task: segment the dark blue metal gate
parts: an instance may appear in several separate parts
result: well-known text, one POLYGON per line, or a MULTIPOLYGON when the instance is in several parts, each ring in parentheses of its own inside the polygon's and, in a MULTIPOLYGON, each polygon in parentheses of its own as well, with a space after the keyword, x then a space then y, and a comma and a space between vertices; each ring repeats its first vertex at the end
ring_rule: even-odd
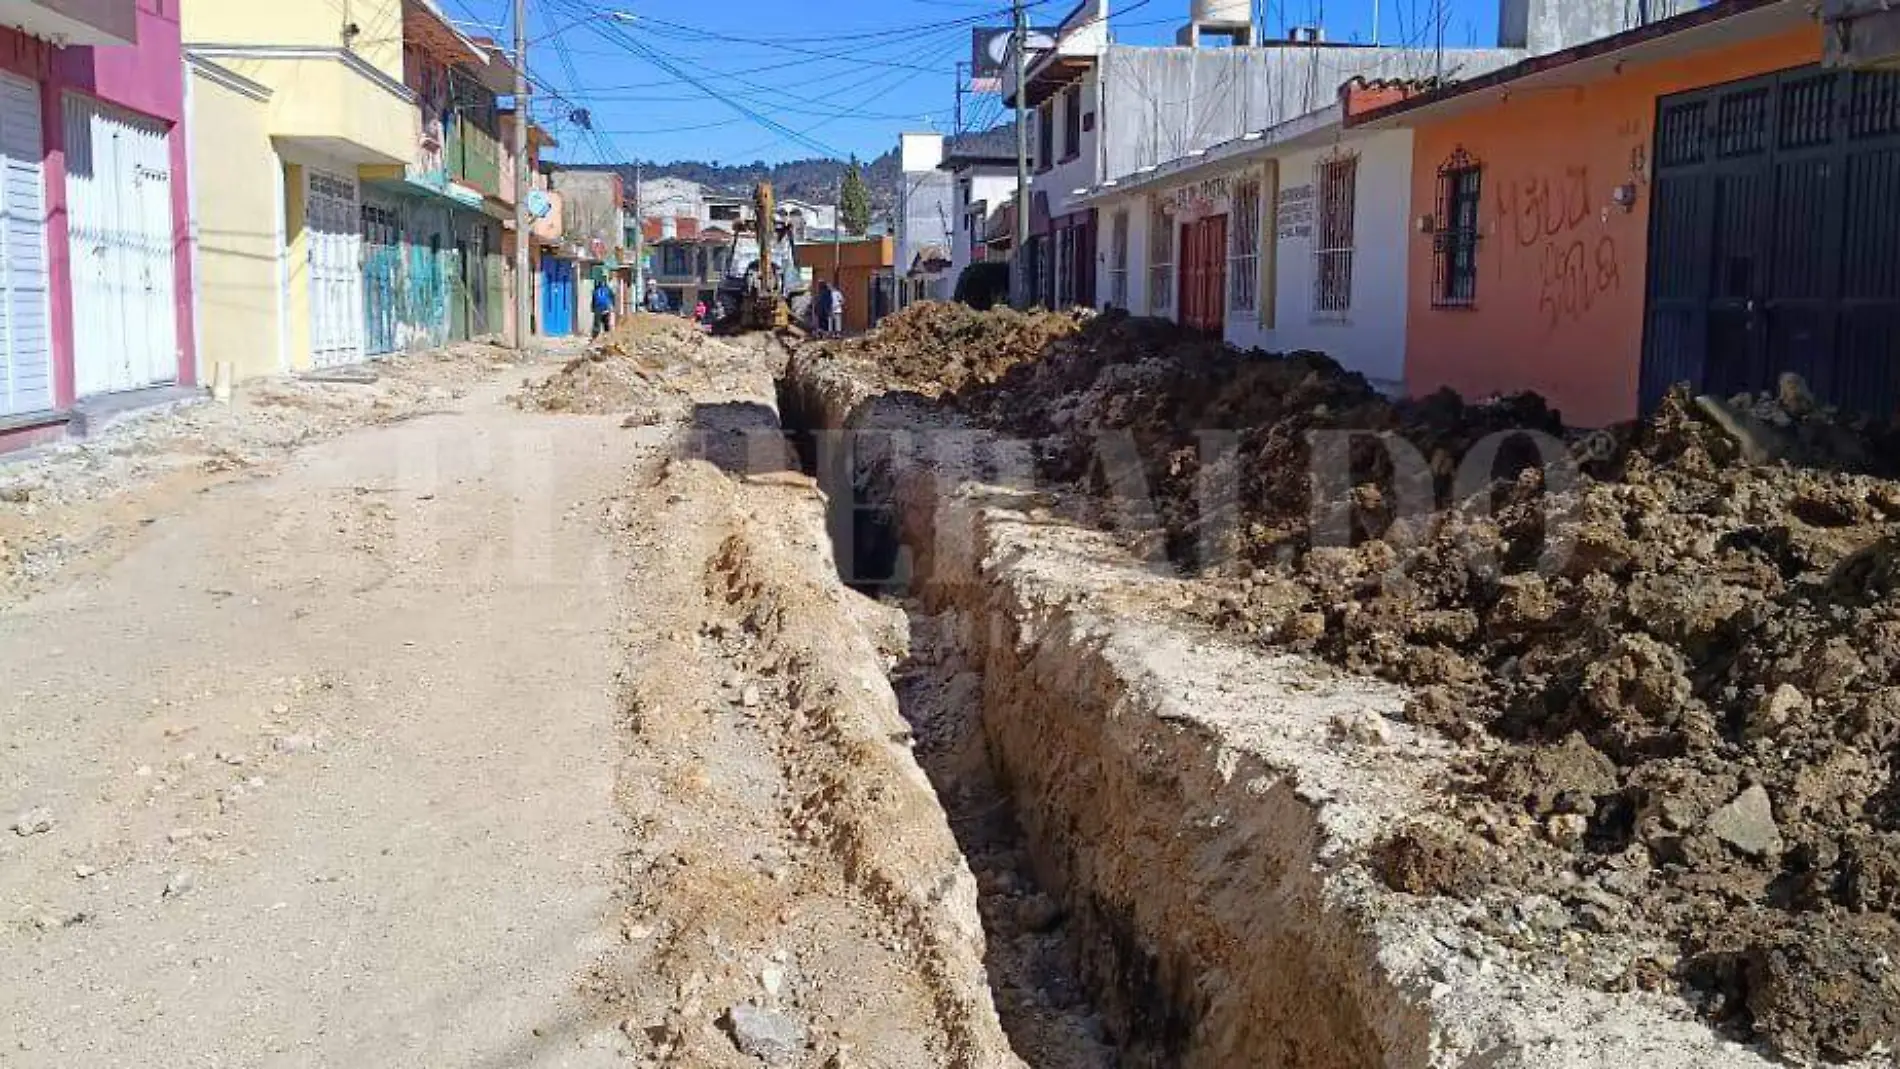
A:
POLYGON ((1900 73, 1804 68, 1660 99, 1656 124, 1642 397, 1647 408, 1677 381, 1717 395, 1771 389, 1781 372, 1800 373, 1821 400, 1887 416, 1900 407, 1900 210, 1900 73))

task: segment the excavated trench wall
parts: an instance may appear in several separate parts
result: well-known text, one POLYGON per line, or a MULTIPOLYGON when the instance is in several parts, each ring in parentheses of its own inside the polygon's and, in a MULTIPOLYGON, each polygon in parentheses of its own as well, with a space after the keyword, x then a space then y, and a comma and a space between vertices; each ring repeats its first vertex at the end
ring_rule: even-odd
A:
POLYGON ((970 430, 924 398, 881 392, 821 355, 798 354, 780 385, 780 408, 830 497, 841 568, 862 588, 897 582, 955 630, 954 642, 983 679, 981 716, 993 763, 1013 794, 1041 880, 1068 911, 1085 981, 1133 1064, 1292 1069, 1446 1066, 1679 1068, 1770 1064, 1709 1032, 1660 997, 1604 995, 1494 958, 1460 931, 1455 904, 1388 893, 1357 860, 1363 849, 1437 803, 1432 786, 1449 772, 1446 744, 1392 721, 1405 696, 1395 688, 1198 634, 1173 613, 1182 583, 1132 558, 1105 535, 1055 520, 1025 479, 1022 453, 970 430), (1350 725, 1379 724, 1375 742, 1352 742, 1350 725))

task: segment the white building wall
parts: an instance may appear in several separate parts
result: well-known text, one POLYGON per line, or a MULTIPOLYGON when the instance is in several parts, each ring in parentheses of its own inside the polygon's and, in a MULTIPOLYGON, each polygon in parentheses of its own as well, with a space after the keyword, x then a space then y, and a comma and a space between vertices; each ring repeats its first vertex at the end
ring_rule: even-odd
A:
MULTIPOLYGON (((1050 215, 1061 216, 1079 209, 1075 191, 1092 188, 1100 180, 1100 82, 1096 74, 1092 71, 1084 75, 1078 100, 1083 117, 1079 152, 1070 160, 1062 161, 1066 93, 1057 94, 1052 110, 1054 126, 1052 145, 1058 161, 1050 170, 1032 172, 1031 194, 1046 193, 1050 215), (1095 122, 1091 124, 1086 118, 1095 115, 1095 122)), ((1037 150, 1039 133, 1035 125, 1041 119, 1038 111, 1032 122, 1030 147, 1032 154, 1037 150)))
POLYGON ((1311 350, 1325 353, 1390 393, 1403 387, 1408 288, 1407 252, 1413 236, 1411 194, 1412 134, 1406 129, 1364 135, 1347 135, 1333 145, 1275 152, 1271 149, 1234 162, 1232 167, 1136 193, 1097 200, 1100 267, 1096 305, 1109 302, 1113 283, 1110 273, 1114 216, 1125 209, 1130 217, 1129 310, 1136 315, 1157 315, 1179 321, 1178 298, 1158 311, 1149 291, 1149 233, 1152 203, 1157 196, 1172 207, 1167 219, 1174 266, 1172 285, 1179 292, 1179 228, 1204 216, 1226 213, 1233 220, 1232 192, 1244 175, 1260 175, 1266 200, 1262 227, 1272 233, 1272 256, 1261 261, 1275 300, 1252 312, 1227 311, 1225 337, 1232 346, 1279 352, 1311 350), (1340 151, 1359 154, 1354 223, 1354 263, 1350 304, 1343 314, 1317 312, 1315 226, 1310 209, 1316 167, 1322 159, 1340 151), (1277 185, 1267 161, 1277 164, 1277 185))
POLYGON ((1323 352, 1392 393, 1403 387, 1408 284, 1407 254, 1412 233, 1411 206, 1412 135, 1410 130, 1396 130, 1346 138, 1339 146, 1279 156, 1281 201, 1291 208, 1302 200, 1311 205, 1317 166, 1337 153, 1357 153, 1353 271, 1350 304, 1344 314, 1319 312, 1316 308, 1316 254, 1312 222, 1301 225, 1292 211, 1277 220, 1276 320, 1271 330, 1229 322, 1228 339, 1238 345, 1289 351, 1308 349, 1323 352))
POLYGON ((981 240, 987 220, 996 214, 1015 191, 1015 176, 1013 171, 978 168, 972 168, 953 174, 954 233, 952 239, 952 283, 974 260, 973 250, 975 243, 981 240), (972 203, 982 203, 987 207, 983 215, 973 217, 968 210, 972 203), (962 183, 967 178, 971 184, 967 197, 962 191, 962 183))
MULTIPOLYGON (((1437 53, 1425 49, 1313 47, 1283 43, 1268 47, 1228 49, 1161 48, 1119 45, 1108 47, 1100 63, 1103 99, 1098 133, 1104 140, 1099 171, 1103 179, 1121 179, 1144 167, 1161 164, 1311 112, 1337 100, 1340 86, 1353 78, 1417 78, 1433 76, 1440 68, 1437 53)), ((1446 77, 1464 79, 1517 62, 1527 54, 1519 49, 1448 49, 1442 66, 1446 77)))

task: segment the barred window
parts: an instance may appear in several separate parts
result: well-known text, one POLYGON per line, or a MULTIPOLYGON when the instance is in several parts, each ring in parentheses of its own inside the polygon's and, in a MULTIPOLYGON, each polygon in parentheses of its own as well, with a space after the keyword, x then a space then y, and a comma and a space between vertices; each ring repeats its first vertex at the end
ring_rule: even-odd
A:
POLYGON ((1232 202, 1228 257, 1229 309, 1238 312, 1255 312, 1258 308, 1260 254, 1261 250, 1261 183, 1256 179, 1240 181, 1235 187, 1232 202))
POLYGON ((1058 310, 1072 307, 1075 302, 1074 284, 1075 278, 1075 228, 1065 226, 1056 232, 1055 291, 1054 308, 1058 310))
POLYGON ((1460 146, 1438 170, 1438 202, 1433 238, 1433 306, 1443 308, 1468 308, 1475 304, 1482 176, 1482 166, 1460 146))
POLYGON ((1162 314, 1172 310, 1174 290, 1174 238, 1171 221, 1158 198, 1151 202, 1149 229, 1148 306, 1150 314, 1162 314))
POLYGON ((1353 279, 1356 201, 1357 155, 1344 155, 1323 159, 1315 168, 1315 312, 1321 316, 1342 317, 1350 310, 1353 279))
POLYGON ((1127 309, 1129 296, 1128 269, 1130 234, 1130 217, 1127 210, 1116 211, 1112 218, 1110 252, 1110 303, 1113 307, 1127 309))

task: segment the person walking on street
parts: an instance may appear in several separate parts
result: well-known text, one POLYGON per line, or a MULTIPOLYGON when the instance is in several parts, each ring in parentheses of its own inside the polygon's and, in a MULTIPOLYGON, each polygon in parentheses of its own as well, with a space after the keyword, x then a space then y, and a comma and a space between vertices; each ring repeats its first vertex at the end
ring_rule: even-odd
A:
POLYGON ((812 304, 811 313, 813 334, 823 336, 830 328, 830 311, 832 303, 832 290, 828 283, 819 282, 812 304))
POLYGON ((611 332, 614 306, 614 297, 611 287, 604 283, 599 283, 594 286, 592 301, 593 321, 591 338, 597 339, 603 334, 611 332))
POLYGON ((845 296, 842 289, 834 287, 831 291, 831 297, 828 308, 829 328, 830 333, 835 336, 843 336, 844 331, 845 296))

